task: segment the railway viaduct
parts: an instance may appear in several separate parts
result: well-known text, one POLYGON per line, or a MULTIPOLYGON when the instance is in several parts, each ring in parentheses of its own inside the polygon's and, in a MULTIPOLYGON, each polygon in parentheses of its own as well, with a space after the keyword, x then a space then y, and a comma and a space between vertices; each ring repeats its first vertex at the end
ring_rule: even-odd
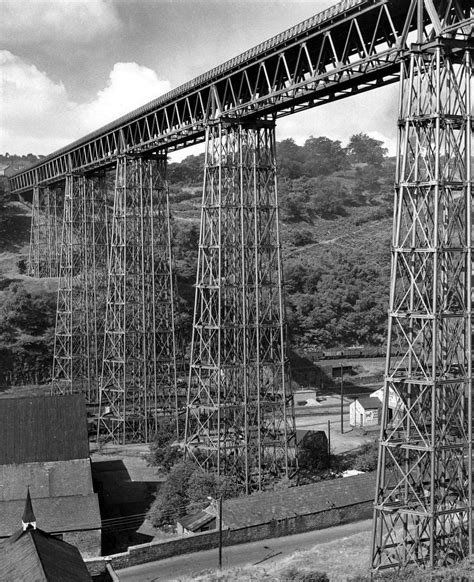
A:
POLYGON ((385 389, 395 392, 400 407, 390 419, 386 404, 383 411, 372 547, 373 571, 410 564, 445 565, 472 554, 471 288, 472 94, 473 10, 470 0, 345 0, 46 157, 11 179, 12 192, 31 197, 33 210, 29 273, 34 277, 58 276, 59 285, 52 388, 54 395, 82 390, 90 403, 98 403, 100 437, 116 442, 148 441, 164 415, 177 416, 179 396, 186 399, 185 447, 188 455, 204 467, 235 477, 248 493, 265 487, 272 479, 293 472, 295 461, 289 453, 294 437, 294 422, 289 399, 276 180, 275 125, 280 117, 397 81, 400 88, 387 357, 385 389), (167 153, 205 140, 206 150, 194 316, 187 393, 179 394, 177 379, 183 366, 175 320, 175 289, 172 262, 166 163, 167 153), (395 361, 390 358, 391 346, 403 355, 395 361))

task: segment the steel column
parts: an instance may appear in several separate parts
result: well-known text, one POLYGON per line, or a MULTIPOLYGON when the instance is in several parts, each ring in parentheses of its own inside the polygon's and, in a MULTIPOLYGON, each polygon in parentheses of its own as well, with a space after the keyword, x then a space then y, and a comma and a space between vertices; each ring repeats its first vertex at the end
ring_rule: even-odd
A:
POLYGON ((45 187, 36 185, 33 189, 32 214, 28 268, 28 275, 35 277, 57 277, 59 273, 59 250, 61 226, 60 221, 60 214, 62 210, 59 204, 61 199, 58 195, 57 187, 45 187))
POLYGON ((185 446, 188 456, 203 467, 234 478, 247 493, 260 489, 291 472, 288 444, 294 447, 295 428, 290 396, 284 329, 285 325, 283 298, 276 179, 274 122, 245 125, 234 122, 219 121, 208 126, 200 237, 186 422, 185 446))
POLYGON ((60 251, 60 278, 59 282, 53 367, 52 394, 83 392, 88 403, 97 403, 98 396, 99 361, 101 361, 103 346, 103 322, 105 315, 105 273, 107 257, 107 213, 105 175, 93 178, 71 173, 67 175, 65 185, 63 224, 60 251))
POLYGON ((471 206, 472 182, 471 169, 472 111, 471 94, 473 45, 440 39, 428 45, 415 47, 408 59, 402 63, 397 174, 395 202, 388 345, 372 549, 372 570, 416 564, 429 567, 448 565, 471 555, 472 541, 472 504, 471 333, 471 206), (389 409, 389 400, 396 404, 396 409, 389 409))
POLYGON ((176 367, 175 305, 174 276, 172 269, 168 189, 165 179, 166 157, 151 159, 121 156, 117 162, 115 194, 109 267, 104 352, 100 391, 99 438, 118 443, 150 441, 163 416, 177 416, 176 367))

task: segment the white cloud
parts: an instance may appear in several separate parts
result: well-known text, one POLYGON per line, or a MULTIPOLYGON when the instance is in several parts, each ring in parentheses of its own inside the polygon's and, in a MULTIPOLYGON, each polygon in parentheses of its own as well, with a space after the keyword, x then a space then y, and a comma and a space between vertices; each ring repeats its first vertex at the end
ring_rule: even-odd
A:
POLYGON ((59 41, 72 41, 78 43, 87 43, 98 35, 117 30, 122 26, 114 5, 107 0, 1 0, 0 36, 4 43, 9 43, 15 46, 40 42, 46 42, 53 44, 59 41))
POLYGON ((111 71, 105 88, 99 91, 94 99, 86 103, 77 103, 69 99, 66 89, 62 83, 55 83, 43 72, 8 51, 0 51, 0 151, 21 154, 30 153, 47 154, 137 108, 171 89, 168 81, 159 80, 154 70, 133 63, 116 63, 111 71))
POLYGON ((134 63, 116 63, 111 71, 106 87, 98 93, 94 101, 79 106, 79 118, 81 126, 88 127, 87 131, 95 129, 139 107, 172 89, 169 82, 158 79, 155 71, 134 63))

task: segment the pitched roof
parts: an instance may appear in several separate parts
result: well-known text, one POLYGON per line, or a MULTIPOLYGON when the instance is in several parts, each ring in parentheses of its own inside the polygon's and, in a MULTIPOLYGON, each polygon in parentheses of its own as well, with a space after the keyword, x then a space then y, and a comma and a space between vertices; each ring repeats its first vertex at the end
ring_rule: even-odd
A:
MULTIPOLYGON (((87 496, 79 495, 75 496, 44 498, 33 498, 34 510, 37 524, 43 529, 49 532, 60 532, 85 529, 99 529, 101 525, 99 506, 97 493, 87 496)), ((0 537, 10 536, 20 525, 20 518, 24 505, 24 500, 15 500, 11 501, 0 501, 0 537)))
POLYGON ((192 532, 196 531, 213 520, 216 520, 216 516, 215 513, 210 513, 205 509, 195 513, 189 514, 183 517, 178 519, 178 521, 183 527, 192 532))
POLYGON ((362 405, 364 409, 374 409, 383 407, 381 402, 378 398, 369 396, 365 396, 363 397, 358 397, 356 400, 362 405))
POLYGON ((313 513, 335 507, 341 507, 349 504, 373 501, 375 493, 375 473, 367 473, 353 477, 340 478, 282 490, 256 493, 252 495, 223 501, 223 526, 235 529, 265 523, 272 521, 313 513))
POLYGON ((91 582, 91 577, 78 549, 74 546, 51 536, 40 529, 30 529, 17 532, 7 540, 0 544, 0 580, 7 582, 14 582, 18 580, 29 580, 53 582, 91 582))
POLYGON ((38 462, 55 461, 88 458, 89 454, 85 402, 82 393, 57 396, 43 396, 0 399, 0 441, 2 445, 0 449, 0 464, 20 464, 30 462, 38 462))

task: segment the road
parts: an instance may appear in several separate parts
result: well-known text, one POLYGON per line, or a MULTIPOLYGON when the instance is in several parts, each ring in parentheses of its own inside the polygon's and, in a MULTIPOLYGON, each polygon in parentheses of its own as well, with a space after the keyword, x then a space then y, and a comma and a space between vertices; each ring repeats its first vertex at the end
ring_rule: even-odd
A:
MULTIPOLYGON (((370 534, 372 523, 371 519, 340 526, 256 542, 223 548, 223 568, 247 565, 267 564, 292 554, 297 551, 311 548, 316 545, 332 541, 363 532, 370 534)), ((127 568, 116 572, 121 582, 146 582, 171 581, 217 567, 218 557, 218 548, 211 550, 178 556, 171 558, 127 568)))

